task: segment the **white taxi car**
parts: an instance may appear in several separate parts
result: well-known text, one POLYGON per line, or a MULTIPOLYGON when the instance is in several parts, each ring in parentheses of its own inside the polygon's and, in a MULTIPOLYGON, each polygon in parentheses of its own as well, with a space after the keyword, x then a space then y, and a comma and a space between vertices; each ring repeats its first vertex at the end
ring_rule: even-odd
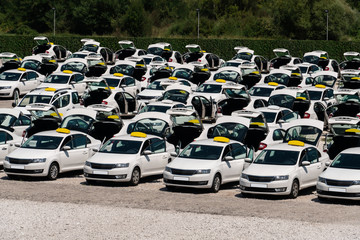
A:
POLYGON ((58 176, 59 173, 70 171, 79 170, 83 168, 85 161, 95 153, 92 149, 99 148, 101 142, 84 133, 76 131, 72 131, 62 128, 58 128, 57 130, 45 131, 33 135, 19 148, 7 155, 4 162, 4 170, 10 179, 13 175, 32 176, 45 176, 51 180, 55 180, 58 176))
POLYGON ((252 194, 288 195, 292 198, 296 198, 299 194, 299 190, 309 187, 315 186, 319 175, 325 170, 325 162, 329 161, 328 155, 320 151, 315 147, 296 140, 292 140, 287 143, 280 144, 264 149, 249 167, 243 171, 240 180, 240 189, 243 195, 252 194))
POLYGON ((169 144, 162 138, 140 132, 133 132, 129 135, 124 135, 112 138, 104 144, 97 154, 86 161, 84 168, 84 174, 86 181, 90 184, 96 181, 105 181, 128 182, 132 185, 137 185, 142 177, 161 174, 170 160, 170 151, 174 151, 174 147, 169 144))
POLYGON ((7 155, 19 147, 23 140, 24 139, 13 132, 2 128, 0 126, 0 166, 3 166, 3 162, 6 156, 7 155))
POLYGON ((111 89, 116 91, 123 90, 129 93, 134 96, 136 96, 141 90, 141 82, 133 78, 134 77, 124 75, 120 73, 115 73, 112 75, 102 75, 102 76, 106 81, 111 89))
POLYGON ((319 200, 323 200, 326 198, 335 198, 355 200, 360 200, 360 147, 346 149, 338 154, 329 167, 319 176, 316 188, 317 188, 317 193, 319 200))
MULTIPOLYGON (((206 188, 211 189, 212 192, 218 192, 220 188, 221 184, 238 181, 245 164, 245 160, 249 155, 248 149, 240 143, 229 139, 225 137, 216 137, 212 139, 201 140, 191 143, 171 162, 167 165, 163 174, 164 183, 168 189, 175 187, 206 188)), ((174 152, 172 155, 176 155, 174 152)))

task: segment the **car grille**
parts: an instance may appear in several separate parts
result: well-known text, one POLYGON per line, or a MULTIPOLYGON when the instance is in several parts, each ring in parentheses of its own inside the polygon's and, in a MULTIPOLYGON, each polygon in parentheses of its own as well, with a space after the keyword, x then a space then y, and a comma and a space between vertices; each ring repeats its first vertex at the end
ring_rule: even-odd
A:
POLYGON ((182 181, 178 180, 164 179, 164 182, 167 183, 173 184, 184 185, 207 185, 208 183, 208 181, 182 181))
POLYGON ((337 192, 325 191, 317 190, 317 193, 323 195, 333 196, 344 197, 360 197, 360 193, 349 193, 337 192))
POLYGON ((9 158, 9 162, 12 164, 27 164, 32 163, 33 159, 23 159, 9 158))
POLYGON ((275 176, 254 176, 248 175, 248 177, 249 181, 256 182, 269 182, 273 181, 274 177, 275 176))
POLYGON ((245 189, 245 191, 258 192, 276 192, 274 188, 261 188, 249 187, 245 187, 244 191, 245 189))
POLYGON ((353 181, 340 181, 336 180, 326 179, 326 181, 327 185, 334 186, 342 186, 347 187, 352 185, 353 183, 353 181))
POLYGON ((3 170, 7 173, 15 173, 30 174, 36 174, 43 173, 43 169, 34 170, 30 170, 16 169, 12 169, 6 168, 3 170))
POLYGON ((192 175, 196 174, 197 170, 188 170, 176 169, 172 168, 171 170, 172 174, 181 175, 192 175))
POLYGON ((87 177, 91 178, 106 179, 117 179, 116 176, 117 175, 107 175, 91 174, 87 174, 87 177))
POLYGON ((95 163, 91 163, 91 167, 94 169, 112 169, 116 167, 116 165, 114 164, 103 164, 95 163))

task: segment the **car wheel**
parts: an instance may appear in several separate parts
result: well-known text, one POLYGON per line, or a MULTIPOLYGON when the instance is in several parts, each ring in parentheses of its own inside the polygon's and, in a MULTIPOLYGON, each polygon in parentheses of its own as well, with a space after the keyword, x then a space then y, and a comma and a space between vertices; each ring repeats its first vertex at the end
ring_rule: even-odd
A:
POLYGON ((216 174, 213 180, 213 181, 212 185, 211 190, 213 193, 217 193, 220 189, 221 183, 221 178, 219 174, 216 174))
POLYGON ((130 185, 135 186, 139 184, 140 178, 140 169, 137 167, 135 167, 131 175, 130 184, 130 185))
POLYGON ((49 180, 56 180, 58 176, 59 172, 59 168, 57 163, 52 163, 49 168, 48 174, 47 177, 49 180))
POLYGON ((292 184, 292 186, 291 191, 289 196, 294 199, 297 198, 297 197, 299 193, 299 184, 298 180, 294 180, 292 184))
POLYGON ((18 104, 20 94, 18 89, 16 89, 13 91, 13 95, 12 96, 16 105, 18 104))

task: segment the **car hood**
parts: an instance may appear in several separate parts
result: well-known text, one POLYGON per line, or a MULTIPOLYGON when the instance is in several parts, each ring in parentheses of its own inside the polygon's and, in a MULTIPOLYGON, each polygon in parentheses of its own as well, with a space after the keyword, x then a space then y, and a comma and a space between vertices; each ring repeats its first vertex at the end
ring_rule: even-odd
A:
POLYGON ((13 86, 19 82, 17 81, 0 81, 0 86, 13 86))
POLYGON ((71 87, 69 84, 63 84, 47 83, 42 83, 37 87, 40 88, 52 88, 59 89, 71 87))
POLYGON ((224 95, 220 93, 208 93, 198 92, 194 92, 193 95, 198 96, 202 96, 208 99, 209 101, 210 99, 210 98, 217 102, 218 101, 222 99, 225 99, 226 98, 225 95, 224 95))
POLYGON ((293 171, 295 170, 295 165, 289 165, 291 166, 285 165, 276 165, 258 164, 252 164, 242 172, 245 174, 257 176, 273 176, 288 175, 293 171))
POLYGON ((173 168, 186 170, 203 169, 210 169, 214 167, 218 162, 220 160, 203 160, 183 158, 177 158, 167 165, 167 167, 173 168))
POLYGON ((22 148, 18 148, 6 156, 13 158, 24 159, 47 158, 54 157, 58 152, 58 150, 52 150, 34 149, 22 148))
POLYGON ((156 90, 146 89, 144 90, 137 95, 142 96, 155 96, 153 97, 157 96, 155 97, 159 96, 162 96, 162 92, 163 94, 164 90, 156 90))
POLYGON ((104 153, 98 152, 93 156, 86 161, 93 163, 108 164, 125 163, 128 163, 132 161, 134 161, 138 158, 139 158, 138 154, 122 154, 104 153))
POLYGON ((319 176, 327 179, 340 180, 360 180, 360 170, 346 169, 329 167, 319 176))

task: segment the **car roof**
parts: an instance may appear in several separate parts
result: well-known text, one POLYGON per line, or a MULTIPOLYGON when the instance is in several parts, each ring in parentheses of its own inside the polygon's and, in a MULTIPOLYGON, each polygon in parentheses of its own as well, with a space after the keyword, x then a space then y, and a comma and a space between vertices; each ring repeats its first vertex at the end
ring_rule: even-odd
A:
POLYGON ((219 137, 221 138, 229 140, 225 142, 223 142, 214 140, 214 138, 208 139, 204 139, 195 141, 195 142, 189 144, 207 145, 216 146, 224 147, 230 144, 237 143, 241 145, 243 145, 243 144, 237 141, 225 138, 226 137, 219 137))
MULTIPOLYGON (((315 146, 304 143, 304 146, 290 145, 292 144, 286 143, 282 143, 278 144, 275 145, 271 146, 270 146, 264 149, 263 151, 270 150, 277 150, 294 151, 301 151, 306 148, 310 147, 314 147, 315 146)), ((295 141, 298 142, 300 141, 295 141)))
POLYGON ((47 130, 49 131, 45 131, 39 132, 33 135, 48 136, 65 137, 70 135, 77 134, 88 135, 84 133, 79 131, 74 130, 70 130, 70 133, 65 133, 59 132, 56 130, 47 130))
POLYGON ((142 142, 148 139, 153 138, 157 138, 161 139, 160 137, 155 135, 143 133, 137 132, 135 133, 140 133, 137 137, 136 134, 132 134, 136 136, 132 136, 131 134, 133 133, 122 135, 117 135, 110 139, 114 140, 131 140, 135 141, 137 140, 142 142))
POLYGON ((344 150, 341 152, 339 153, 344 154, 355 154, 359 155, 360 153, 360 147, 352 147, 354 148, 349 148, 344 150))

